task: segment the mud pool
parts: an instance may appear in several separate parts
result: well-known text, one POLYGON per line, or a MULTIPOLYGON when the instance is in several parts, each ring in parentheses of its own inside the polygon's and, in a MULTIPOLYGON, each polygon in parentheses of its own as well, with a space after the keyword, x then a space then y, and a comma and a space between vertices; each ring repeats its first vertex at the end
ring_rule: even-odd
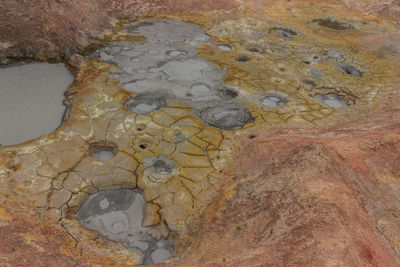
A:
POLYGON ((18 64, 0 68, 0 90, 1 94, 0 101, 0 145, 7 146, 22 143, 52 132, 61 124, 63 114, 65 110, 65 106, 63 105, 64 93, 73 80, 73 76, 65 66, 64 64, 32 63, 28 64, 18 64))

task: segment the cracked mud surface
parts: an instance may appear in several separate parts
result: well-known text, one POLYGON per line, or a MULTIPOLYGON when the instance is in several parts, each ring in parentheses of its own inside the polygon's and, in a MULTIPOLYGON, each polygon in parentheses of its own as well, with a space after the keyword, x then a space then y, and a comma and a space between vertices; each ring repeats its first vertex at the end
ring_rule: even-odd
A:
MULTIPOLYGON (((241 5, 248 13, 237 11, 178 16, 167 13, 122 23, 107 35, 107 41, 88 56, 74 55, 68 61, 74 71, 75 80, 65 93, 66 113, 61 127, 51 134, 18 146, 2 147, 0 151, 0 181, 2 190, 0 216, 2 224, 19 234, 23 243, 39 251, 49 251, 52 246, 72 264, 86 265, 127 266, 164 262, 170 266, 201 265, 235 266, 246 265, 324 266, 334 262, 340 265, 398 266, 400 232, 397 218, 398 168, 392 162, 397 156, 399 133, 394 115, 398 101, 399 61, 384 49, 379 54, 369 50, 356 41, 382 31, 393 31, 392 25, 357 13, 351 19, 342 12, 328 17, 317 5, 291 3, 291 9, 265 10, 256 5, 241 5), (35 229, 25 233, 23 227, 35 229)), ((6 263, 16 261, 17 256, 10 256, 6 263)))

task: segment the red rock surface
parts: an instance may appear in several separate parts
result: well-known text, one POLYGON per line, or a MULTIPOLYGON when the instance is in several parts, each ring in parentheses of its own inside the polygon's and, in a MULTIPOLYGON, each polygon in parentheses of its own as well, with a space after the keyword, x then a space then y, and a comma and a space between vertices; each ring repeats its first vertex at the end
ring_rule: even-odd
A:
POLYGON ((399 189, 398 178, 400 174, 399 164, 400 132, 398 128, 398 120, 391 120, 391 125, 385 129, 372 130, 361 127, 357 130, 337 130, 323 134, 308 132, 284 131, 266 136, 261 133, 254 133, 254 138, 246 140, 236 155, 234 169, 230 175, 231 181, 219 191, 219 197, 210 204, 191 234, 191 242, 188 259, 175 265, 234 266, 330 266, 398 266, 398 246, 392 235, 398 231, 399 189))
POLYGON ((137 0, 133 1, 115 0, 109 1, 105 0, 75 1, 62 0, 58 1, 54 0, 46 1, 41 0, 29 1, 18 1, 0 0, 0 62, 7 62, 5 57, 12 61, 22 58, 37 60, 54 60, 58 61, 70 57, 75 53, 80 52, 90 43, 103 38, 103 32, 112 29, 116 19, 126 18, 131 19, 135 17, 163 12, 177 13, 184 12, 200 12, 218 10, 228 10, 233 8, 237 5, 232 1, 227 0, 215 1, 192 0, 188 1, 158 0, 137 0))

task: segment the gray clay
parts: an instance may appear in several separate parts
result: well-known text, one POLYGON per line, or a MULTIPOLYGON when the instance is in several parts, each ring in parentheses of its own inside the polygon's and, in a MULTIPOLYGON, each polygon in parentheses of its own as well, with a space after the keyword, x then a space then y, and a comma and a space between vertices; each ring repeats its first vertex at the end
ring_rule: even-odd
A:
POLYGON ((166 248, 159 248, 152 252, 151 257, 153 261, 155 264, 163 262, 172 256, 172 253, 170 249, 166 248))
POLYGON ((259 100, 261 105, 262 105, 269 108, 277 108, 284 105, 288 102, 286 98, 282 96, 275 93, 268 93, 268 94, 261 96, 259 100))
POLYGON ((153 183, 167 183, 170 179, 170 178, 179 174, 179 170, 175 167, 174 163, 170 158, 163 156, 158 157, 144 158, 144 165, 143 178, 147 180, 148 182, 153 183))
POLYGON ((217 105, 205 108, 200 111, 200 116, 204 121, 213 126, 222 129, 227 130, 231 130, 243 127, 245 124, 250 123, 254 120, 249 112, 248 112, 246 107, 241 106, 234 104, 226 104, 224 105, 217 105))
POLYGON ((119 211, 128 209, 130 205, 134 202, 136 194, 132 190, 126 189, 120 189, 116 195, 115 190, 103 190, 93 195, 89 196, 86 200, 81 206, 77 214, 77 218, 80 220, 84 220, 91 216, 105 214, 114 211, 119 211))
POLYGON ((335 94, 333 94, 329 93, 331 94, 317 95, 315 97, 316 99, 327 106, 334 108, 342 108, 348 106, 347 102, 343 99, 335 94))
POLYGON ((360 71, 355 67, 351 65, 347 64, 341 64, 337 66, 338 70, 346 74, 357 77, 362 77, 362 72, 360 71))
POLYGON ((0 106, 0 144, 4 146, 19 144, 39 137, 52 132, 60 125, 65 111, 65 106, 63 105, 64 93, 73 80, 73 76, 69 71, 64 64, 34 63, 26 64, 20 63, 0 67, 0 89, 1 93, 0 106))
POLYGON ((323 78, 323 74, 318 70, 314 69, 311 69, 310 72, 311 76, 312 76, 319 79, 323 78))
POLYGON ((171 166, 168 165, 165 161, 161 160, 157 160, 154 164, 153 166, 154 170, 154 172, 158 174, 161 173, 166 173, 170 174, 171 172, 171 166))
POLYGON ((336 60, 339 61, 343 59, 342 56, 339 52, 332 50, 328 50, 327 52, 327 56, 336 60))
MULTIPOLYGON (((239 107, 232 104, 233 99, 239 96, 235 89, 225 89, 230 86, 224 82, 224 74, 222 70, 207 60, 198 56, 197 51, 198 46, 209 42, 209 37, 203 29, 193 24, 167 20, 149 20, 130 24, 125 28, 128 33, 146 36, 146 41, 133 43, 125 42, 116 42, 105 46, 97 50, 93 55, 97 59, 117 65, 120 69, 111 73, 112 77, 118 79, 121 87, 138 95, 125 101, 125 108, 137 114, 148 114, 167 105, 167 99, 182 101, 198 110, 203 110, 201 118, 206 118, 211 125, 219 125, 225 129, 232 129, 243 126, 246 122, 251 121, 251 117, 247 112, 245 107, 239 107), (221 114, 228 114, 225 122, 215 122, 215 118, 221 115, 216 114, 209 116, 207 109, 203 109, 211 102, 226 102, 231 111, 224 110, 221 114), (229 118, 229 113, 235 117, 229 118)), ((225 51, 231 51, 232 47, 228 44, 218 44, 215 48, 225 51)), ((242 63, 252 59, 244 55, 235 59, 242 63)))
POLYGON ((148 114, 154 111, 166 106, 167 105, 166 96, 162 94, 158 93, 149 93, 147 94, 141 94, 130 98, 125 102, 124 106, 129 110, 134 113, 139 114, 148 114))
POLYGON ((137 191, 130 189, 109 189, 100 191, 88 197, 84 203, 80 207, 76 216, 80 222, 90 229, 96 231, 102 236, 111 240, 125 244, 128 248, 136 250, 139 254, 143 255, 143 264, 148 265, 162 262, 173 256, 173 248, 169 241, 165 239, 156 240, 147 233, 152 228, 142 226, 143 216, 143 212, 145 201, 142 195, 137 191))

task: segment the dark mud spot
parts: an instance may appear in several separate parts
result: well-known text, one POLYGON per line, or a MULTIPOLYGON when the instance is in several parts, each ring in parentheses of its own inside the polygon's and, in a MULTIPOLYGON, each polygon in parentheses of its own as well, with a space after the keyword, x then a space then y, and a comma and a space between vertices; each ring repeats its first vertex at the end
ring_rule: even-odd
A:
POLYGON ((286 39, 291 39, 293 37, 298 35, 298 33, 297 32, 293 30, 288 28, 279 27, 275 27, 271 29, 275 34, 286 39))
POLYGON ((157 160, 154 164, 153 166, 154 172, 158 174, 161 173, 171 174, 172 170, 172 168, 169 164, 162 160, 157 160))
POLYGON ((249 112, 248 112, 246 107, 241 106, 234 104, 225 104, 223 105, 219 105, 205 108, 200 111, 200 118, 207 123, 217 128, 228 130, 232 130, 238 128, 242 128, 245 124, 253 122, 254 120, 249 112))
POLYGON ((342 72, 349 75, 357 77, 362 77, 363 73, 359 70, 353 66, 348 64, 341 64, 339 65, 338 65, 337 69, 342 72))
POLYGON ((251 46, 253 47, 248 47, 247 49, 249 52, 261 54, 265 54, 265 52, 262 48, 251 46))
POLYGON ((320 26, 336 30, 345 30, 354 29, 354 26, 348 23, 344 22, 342 22, 333 17, 326 17, 328 18, 323 18, 315 19, 311 20, 311 22, 316 23, 320 26))
POLYGON ((235 59, 236 61, 241 62, 247 62, 251 60, 249 57, 242 55, 244 56, 240 56, 235 59))
POLYGON ((238 93, 234 90, 229 88, 223 88, 218 91, 218 96, 222 98, 221 99, 228 101, 229 101, 237 97, 238 97, 238 93))

